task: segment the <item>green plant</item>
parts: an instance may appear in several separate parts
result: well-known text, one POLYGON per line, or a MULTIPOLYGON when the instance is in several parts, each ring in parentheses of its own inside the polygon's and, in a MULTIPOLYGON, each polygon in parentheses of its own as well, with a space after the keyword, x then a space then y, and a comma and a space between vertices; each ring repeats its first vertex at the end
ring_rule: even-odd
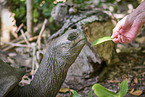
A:
POLYGON ((80 96, 76 91, 71 89, 70 91, 71 93, 71 97, 80 97, 80 96))
MULTIPOLYGON (((56 5, 53 3, 55 0, 33 0, 33 6, 32 4, 33 8, 33 22, 35 23, 39 21, 40 19, 44 20, 44 18, 48 18, 51 17, 51 12, 52 8, 56 5)), ((25 23, 26 21, 26 0, 10 0, 6 2, 8 3, 7 4, 12 12, 15 14, 15 18, 21 20, 21 22, 25 23)))
POLYGON ((128 88, 128 80, 123 81, 120 85, 120 90, 118 94, 116 94, 108 90, 101 85, 99 84, 94 84, 92 88, 97 96, 100 97, 121 97, 125 96, 126 92, 127 94, 128 88))
MULTIPOLYGON (((69 97, 80 97, 80 96, 76 91, 71 89, 70 92, 71 92, 71 96, 69 97)), ((90 91, 88 97, 92 97, 92 91, 90 91)))
POLYGON ((105 36, 107 37, 103 37, 98 39, 91 44, 91 46, 97 45, 106 41, 109 41, 114 39, 109 36, 105 36))
MULTIPOLYGON (((121 97, 125 96, 128 90, 128 80, 123 80, 125 81, 121 82, 120 86, 120 90, 118 94, 117 92, 117 94, 110 91, 106 89, 106 88, 99 84, 95 84, 92 86, 92 90, 93 89, 95 94, 97 95, 95 96, 102 97, 121 97)), ((71 94, 72 96, 70 97, 80 97, 78 93, 76 91, 72 90, 71 89, 71 94)), ((92 97, 92 91, 89 92, 89 97, 92 97)))
POLYGON ((94 84, 92 88, 93 89, 95 94, 99 97, 116 97, 118 96, 114 93, 108 90, 101 85, 99 84, 94 84))

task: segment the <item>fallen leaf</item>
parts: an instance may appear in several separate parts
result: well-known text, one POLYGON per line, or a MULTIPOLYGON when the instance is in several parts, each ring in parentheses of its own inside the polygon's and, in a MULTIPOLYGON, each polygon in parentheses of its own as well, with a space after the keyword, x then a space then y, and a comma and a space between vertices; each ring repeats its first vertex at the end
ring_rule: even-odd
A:
POLYGON ((133 93, 134 92, 134 88, 133 87, 129 93, 133 93))
POLYGON ((120 83, 120 81, 118 80, 109 80, 106 82, 113 83, 120 83))
POLYGON ((59 92, 65 93, 70 91, 70 89, 68 88, 60 88, 59 92))
POLYGON ((133 95, 138 96, 142 94, 144 92, 141 90, 137 90, 129 94, 133 95))
POLYGON ((136 77, 134 80, 135 83, 138 83, 138 79, 136 77))

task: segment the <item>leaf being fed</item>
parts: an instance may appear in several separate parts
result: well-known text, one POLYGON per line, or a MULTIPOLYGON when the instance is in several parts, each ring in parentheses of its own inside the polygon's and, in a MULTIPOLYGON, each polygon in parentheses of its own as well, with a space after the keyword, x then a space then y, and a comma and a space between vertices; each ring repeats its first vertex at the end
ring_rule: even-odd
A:
POLYGON ((104 42, 107 41, 113 40, 114 39, 109 36, 105 36, 107 37, 103 37, 98 39, 91 44, 91 46, 93 46, 104 42))

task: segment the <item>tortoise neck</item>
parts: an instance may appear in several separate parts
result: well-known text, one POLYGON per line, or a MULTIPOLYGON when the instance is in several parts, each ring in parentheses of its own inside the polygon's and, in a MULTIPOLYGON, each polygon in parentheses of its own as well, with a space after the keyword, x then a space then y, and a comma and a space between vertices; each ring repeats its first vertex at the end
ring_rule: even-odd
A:
POLYGON ((57 57, 55 58, 54 54, 49 53, 51 52, 52 51, 47 51, 48 53, 46 53, 36 73, 34 77, 34 78, 30 84, 31 85, 23 86, 25 87, 16 86, 15 89, 14 89, 6 96, 9 97, 56 97, 56 95, 60 88, 66 77, 67 72, 71 64, 70 65, 66 63, 63 62, 66 62, 62 60, 58 60, 57 57), (13 95, 15 96, 12 96, 13 95))
POLYGON ((43 94, 40 96, 43 96, 44 93, 46 97, 55 97, 57 92, 58 92, 61 86, 65 79, 67 72, 68 69, 64 68, 66 64, 64 63, 60 60, 61 61, 55 61, 58 60, 53 58, 55 57, 50 56, 52 57, 48 57, 46 58, 44 57, 41 64, 36 73, 33 80, 32 81, 30 85, 31 88, 31 85, 34 89, 35 87, 35 90, 39 90, 37 92, 41 94, 43 94))

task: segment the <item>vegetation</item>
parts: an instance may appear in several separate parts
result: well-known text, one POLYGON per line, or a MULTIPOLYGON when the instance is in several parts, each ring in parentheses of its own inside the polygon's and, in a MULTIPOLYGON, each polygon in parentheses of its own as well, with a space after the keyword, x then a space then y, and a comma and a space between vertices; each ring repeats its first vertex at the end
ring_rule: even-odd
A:
MULTIPOLYGON (((103 86, 99 84, 95 84, 92 86, 92 90, 93 89, 95 94, 97 95, 95 96, 102 97, 124 97, 128 90, 128 80, 124 80, 120 85, 120 90, 118 94, 112 92, 103 87, 103 86)), ((72 97, 80 97, 78 93, 76 91, 72 90, 71 89, 72 97)), ((89 92, 89 97, 92 97, 92 92, 89 92)))
MULTIPOLYGON (((51 11, 55 4, 53 2, 56 0, 33 0, 33 22, 37 23, 39 19, 43 20, 42 19, 51 17, 51 11)), ((10 8, 10 9, 14 14, 15 12, 15 18, 19 20, 20 18, 21 22, 25 23, 26 21, 26 0, 8 0, 7 3, 7 4, 10 8)))

